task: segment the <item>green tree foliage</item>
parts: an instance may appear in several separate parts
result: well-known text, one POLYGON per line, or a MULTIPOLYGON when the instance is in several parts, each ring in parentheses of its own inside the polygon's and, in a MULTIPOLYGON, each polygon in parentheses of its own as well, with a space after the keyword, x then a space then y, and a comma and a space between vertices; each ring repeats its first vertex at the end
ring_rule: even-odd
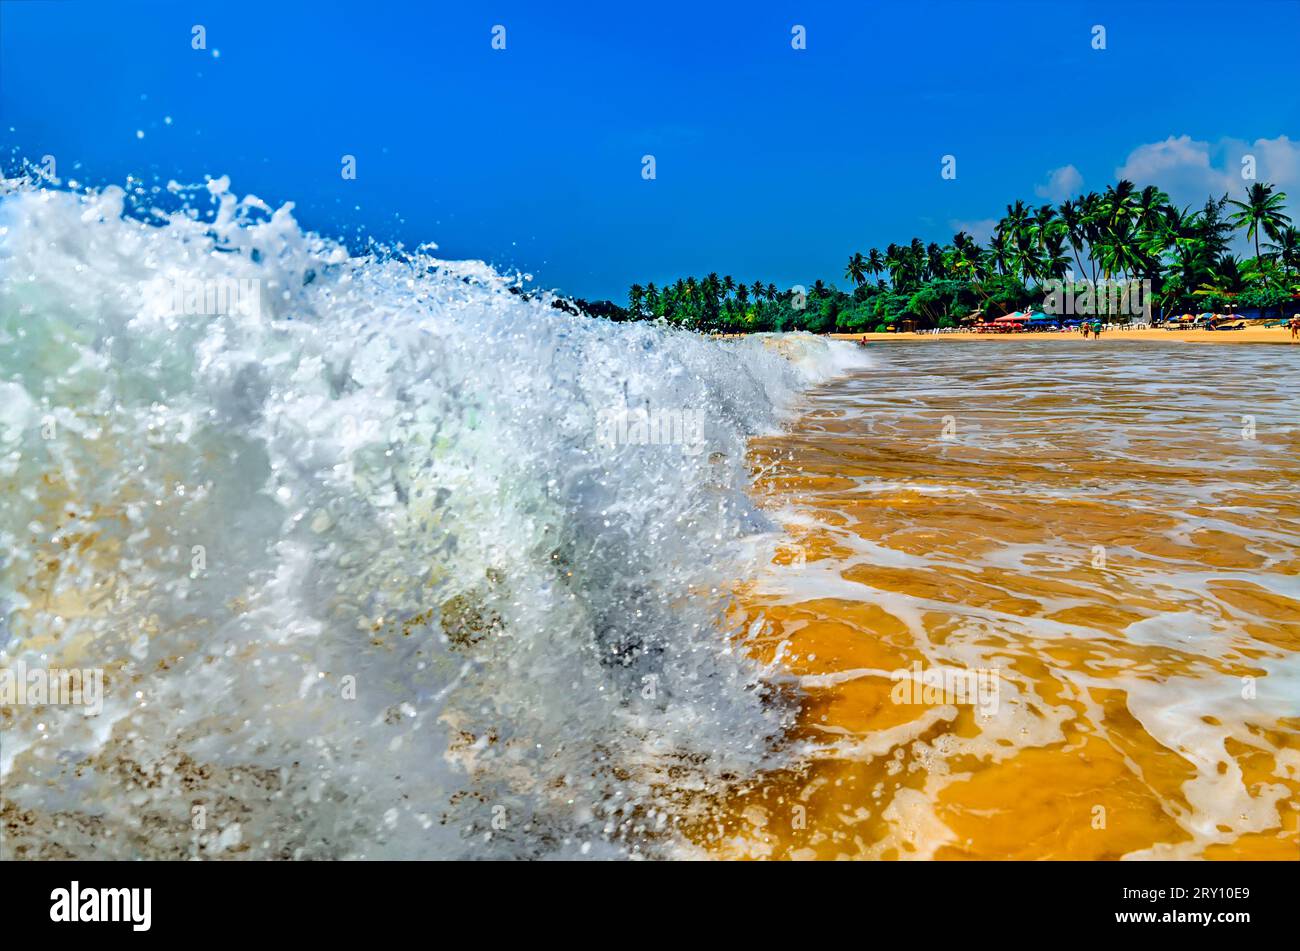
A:
POLYGON ((856 333, 904 327, 953 327, 977 309, 987 317, 1042 305, 1047 281, 1150 280, 1156 307, 1167 313, 1250 307, 1278 308, 1300 291, 1300 236, 1284 211, 1287 196, 1264 183, 1251 184, 1241 200, 1211 196, 1199 210, 1174 208, 1165 192, 1151 185, 1139 191, 1131 181, 1119 181, 1101 193, 1091 192, 1061 203, 1034 206, 1018 200, 1009 205, 986 245, 959 231, 947 245, 913 239, 851 254, 844 268, 845 291, 817 280, 810 288, 779 288, 771 283, 738 281, 732 276, 686 277, 664 287, 632 285, 626 310, 608 302, 577 302, 584 311, 613 319, 656 320, 703 332, 741 333, 797 330, 856 333), (1230 254, 1231 237, 1238 230, 1254 245, 1255 257, 1243 260, 1230 254))

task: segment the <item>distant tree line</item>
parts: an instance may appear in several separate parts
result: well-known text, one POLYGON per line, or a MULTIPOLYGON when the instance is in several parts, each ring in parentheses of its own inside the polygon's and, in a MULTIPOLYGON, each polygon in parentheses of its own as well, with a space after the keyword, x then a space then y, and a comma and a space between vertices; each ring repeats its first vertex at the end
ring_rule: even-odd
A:
POLYGON ((718 273, 683 278, 667 286, 633 284, 625 308, 610 302, 572 301, 577 310, 614 320, 658 320, 703 332, 808 331, 816 333, 882 331, 909 321, 919 329, 956 326, 961 317, 978 309, 988 316, 1042 306, 1048 282, 1149 281, 1154 307, 1165 313, 1278 308, 1300 295, 1300 234, 1284 211, 1287 196, 1265 183, 1253 183, 1240 199, 1210 197, 1200 209, 1174 207, 1166 193, 1152 185, 1138 191, 1132 182, 1121 181, 1100 193, 1090 193, 1059 204, 1030 205, 1018 200, 1010 205, 986 244, 961 231, 947 245, 919 240, 852 254, 845 267, 846 291, 818 280, 808 287, 778 289, 771 281, 746 283, 718 273), (1244 259, 1230 252, 1232 237, 1242 231, 1255 253, 1244 259))

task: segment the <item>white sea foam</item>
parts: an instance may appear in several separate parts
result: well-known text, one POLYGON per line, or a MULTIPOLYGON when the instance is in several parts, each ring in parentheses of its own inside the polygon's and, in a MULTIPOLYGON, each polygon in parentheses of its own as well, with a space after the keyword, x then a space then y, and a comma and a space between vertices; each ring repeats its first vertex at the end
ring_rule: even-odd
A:
POLYGON ((766 691, 759 668, 730 647, 720 608, 757 535, 771 527, 747 499, 746 439, 772 429, 800 391, 862 359, 851 346, 804 336, 722 342, 647 324, 616 324, 568 315, 478 262, 446 262, 421 254, 352 256, 344 247, 299 229, 288 205, 272 212, 254 197, 235 198, 225 178, 211 183, 196 210, 138 212, 121 188, 75 194, 10 181, 0 202, 0 663, 91 665, 106 670, 105 712, 95 719, 59 709, 19 710, 6 722, 0 769, 6 800, 38 817, 23 845, 105 857, 212 855, 252 857, 611 856, 673 848, 686 804, 669 790, 716 788, 773 760, 789 712, 766 691), (612 406, 705 410, 705 452, 685 454, 681 445, 599 445, 597 417, 612 406), (239 287, 242 304, 189 313, 174 288, 239 287))

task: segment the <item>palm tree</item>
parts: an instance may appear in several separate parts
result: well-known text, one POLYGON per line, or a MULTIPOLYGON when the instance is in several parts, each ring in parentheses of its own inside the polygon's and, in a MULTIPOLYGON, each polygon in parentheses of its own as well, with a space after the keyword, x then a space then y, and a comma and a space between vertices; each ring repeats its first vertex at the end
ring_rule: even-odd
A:
POLYGON ((1095 285, 1097 274, 1097 262, 1094 248, 1102 236, 1106 210, 1104 198, 1094 192, 1090 192, 1080 200, 1081 224, 1091 269, 1091 279, 1095 285))
POLYGON ((934 280, 944 277, 947 271, 946 256, 944 250, 936 243, 931 242, 926 249, 926 259, 928 279, 934 280))
POLYGON ((1292 268, 1300 269, 1300 230, 1292 226, 1288 226, 1280 229, 1279 233, 1274 237, 1275 243, 1266 246, 1284 270, 1285 279, 1290 281, 1292 268))
POLYGON ((828 289, 823 280, 817 279, 813 285, 811 297, 815 299, 822 299, 827 295, 828 289))
POLYGON ((919 239, 914 237, 907 247, 898 249, 899 266, 897 279, 895 283, 898 290, 908 290, 919 284, 924 278, 924 274, 926 257, 924 244, 919 239))
POLYGON ((1067 233, 1062 230, 1054 230, 1048 234, 1042 257, 1042 277, 1062 279, 1070 266, 1070 258, 1064 249, 1067 233))
POLYGON ((855 252, 849 260, 845 270, 845 278, 853 282, 855 286, 860 286, 864 283, 868 267, 866 258, 859 252, 855 252))
POLYGON ((716 272, 710 272, 702 281, 700 287, 702 299, 703 325, 708 328, 714 328, 719 326, 723 307, 724 296, 722 292, 720 279, 716 272))
POLYGON ((1236 294, 1246 289, 1246 280, 1242 271, 1240 258, 1225 253, 1215 264, 1209 279, 1201 287, 1202 292, 1214 292, 1230 294, 1236 294))
POLYGON ((901 271, 904 265, 901 257, 902 251, 898 245, 891 243, 886 248, 883 259, 884 269, 888 274, 892 285, 897 289, 899 285, 899 279, 901 271))
POLYGON ((656 319, 659 315, 660 302, 661 302, 660 294, 654 283, 652 282, 646 286, 645 293, 645 298, 646 308, 651 319, 656 319))
POLYGON ((1275 193, 1272 185, 1257 182, 1248 189, 1246 202, 1230 200, 1230 204, 1242 210, 1230 215, 1230 220, 1239 228, 1245 227, 1248 240, 1255 241, 1256 259, 1260 257, 1259 233, 1262 228, 1266 235, 1276 239, 1282 227, 1291 223, 1291 218, 1282 212, 1287 198, 1285 193, 1275 193))
POLYGON ((1033 242, 1030 208, 1021 199, 1007 206, 1007 213, 996 225, 992 245, 995 264, 1003 274, 1019 272, 1022 283, 1032 279, 1034 266, 1027 253, 1033 242))
POLYGON ((1193 213, 1188 208, 1181 211, 1171 208, 1166 211, 1164 256, 1171 266, 1171 279, 1174 289, 1187 294, 1210 277, 1214 264, 1226 245, 1221 238, 1221 225, 1217 216, 1220 203, 1211 199, 1202 211, 1193 213))
POLYGON ((1109 279, 1115 275, 1122 274, 1128 277, 1136 273, 1142 268, 1143 262, 1140 252, 1137 230, 1133 218, 1121 216, 1098 242, 1098 258, 1103 267, 1105 279, 1109 279))
POLYGON ((1030 225, 1030 229, 1040 251, 1045 250, 1049 236, 1061 227, 1056 212, 1050 204, 1044 204, 1036 209, 1030 225))
POLYGON ((1136 245, 1132 254, 1134 265, 1132 276, 1140 278, 1150 278, 1154 283, 1160 279, 1160 263, 1169 240, 1165 226, 1170 208, 1168 195, 1156 186, 1146 186, 1132 204, 1135 231, 1134 240, 1136 245))
POLYGON ((987 309, 989 305, 989 297, 983 286, 989 275, 990 262, 988 253, 976 242, 972 240, 963 232, 959 232, 954 238, 954 256, 953 269, 955 274, 965 274, 975 290, 982 297, 982 308, 987 309))
POLYGON ((1118 227, 1123 220, 1134 217, 1136 213, 1134 196, 1135 186, 1131 181, 1121 180, 1112 186, 1108 186, 1101 200, 1105 224, 1111 228, 1118 227))
POLYGON ((1040 270, 1037 253, 1028 239, 1027 235, 1021 235, 1021 242, 1011 249, 1011 261, 1014 270, 1018 272, 1021 283, 1028 288, 1037 278, 1040 270))
POLYGON ((1061 221, 1074 254, 1075 260, 1079 267, 1079 275, 1082 280, 1087 274, 1080 256, 1085 240, 1082 201, 1078 202, 1067 201, 1062 204, 1059 212, 1061 221))
POLYGON ((886 270, 886 266, 884 258, 881 253, 877 248, 871 248, 868 253, 866 264, 868 272, 874 277, 886 270))
POLYGON ((1022 232, 1027 230, 1030 214, 1028 207, 1021 200, 1017 200, 1012 204, 1007 206, 1007 214, 1004 219, 1008 224, 1008 237, 1013 240, 1022 232))
MULTIPOLYGON (((1084 279, 1145 278, 1162 310, 1197 295, 1232 295, 1282 282, 1293 287, 1300 272, 1300 233, 1286 213, 1286 195, 1267 184, 1253 184, 1240 201, 1211 196, 1199 210, 1172 207, 1167 194, 1154 185, 1139 190, 1131 181, 1118 181, 1100 194, 1093 192, 1053 205, 1009 204, 987 247, 961 231, 947 245, 919 239, 851 255, 843 275, 855 285, 851 295, 816 280, 809 297, 830 314, 848 305, 867 303, 873 294, 894 291, 875 303, 874 310, 898 310, 898 299, 927 288, 925 300, 909 302, 934 318, 933 301, 955 292, 967 303, 982 298, 986 307, 999 291, 1017 294, 1017 281, 1029 287, 1061 277, 1076 266, 1084 279), (1244 262, 1230 253, 1235 230, 1243 229, 1257 254, 1244 262), (943 288, 926 285, 954 281, 943 288)), ((741 329, 767 329, 772 315, 764 305, 784 300, 773 284, 755 280, 750 286, 712 272, 702 279, 686 277, 663 289, 635 284, 629 288, 629 314, 635 319, 659 319, 698 329, 732 326, 741 329)))
POLYGON ((1008 249, 1008 244, 1006 236, 1003 230, 1003 222, 998 222, 990 249, 991 264, 1000 274, 1009 275, 1012 270, 1012 257, 1008 249))
POLYGON ((1164 192, 1155 186, 1146 186, 1133 204, 1137 226, 1142 229, 1149 230, 1158 226, 1169 206, 1169 196, 1164 192))

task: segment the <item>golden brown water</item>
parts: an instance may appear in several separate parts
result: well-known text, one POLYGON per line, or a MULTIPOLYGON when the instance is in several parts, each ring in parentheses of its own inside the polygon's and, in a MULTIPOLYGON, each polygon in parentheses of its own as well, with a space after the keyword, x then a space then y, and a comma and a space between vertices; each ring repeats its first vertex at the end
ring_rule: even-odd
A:
POLYGON ((743 607, 751 652, 794 677, 802 692, 794 769, 757 779, 694 837, 722 856, 790 858, 1300 858, 1300 354, 1269 347, 1179 347, 1142 343, 1104 349, 1055 341, 1007 348, 894 344, 872 350, 876 366, 816 391, 789 435, 755 441, 752 450, 758 496, 787 534, 772 566, 746 590, 743 607), (981 692, 904 692, 895 671, 984 671, 981 692))

